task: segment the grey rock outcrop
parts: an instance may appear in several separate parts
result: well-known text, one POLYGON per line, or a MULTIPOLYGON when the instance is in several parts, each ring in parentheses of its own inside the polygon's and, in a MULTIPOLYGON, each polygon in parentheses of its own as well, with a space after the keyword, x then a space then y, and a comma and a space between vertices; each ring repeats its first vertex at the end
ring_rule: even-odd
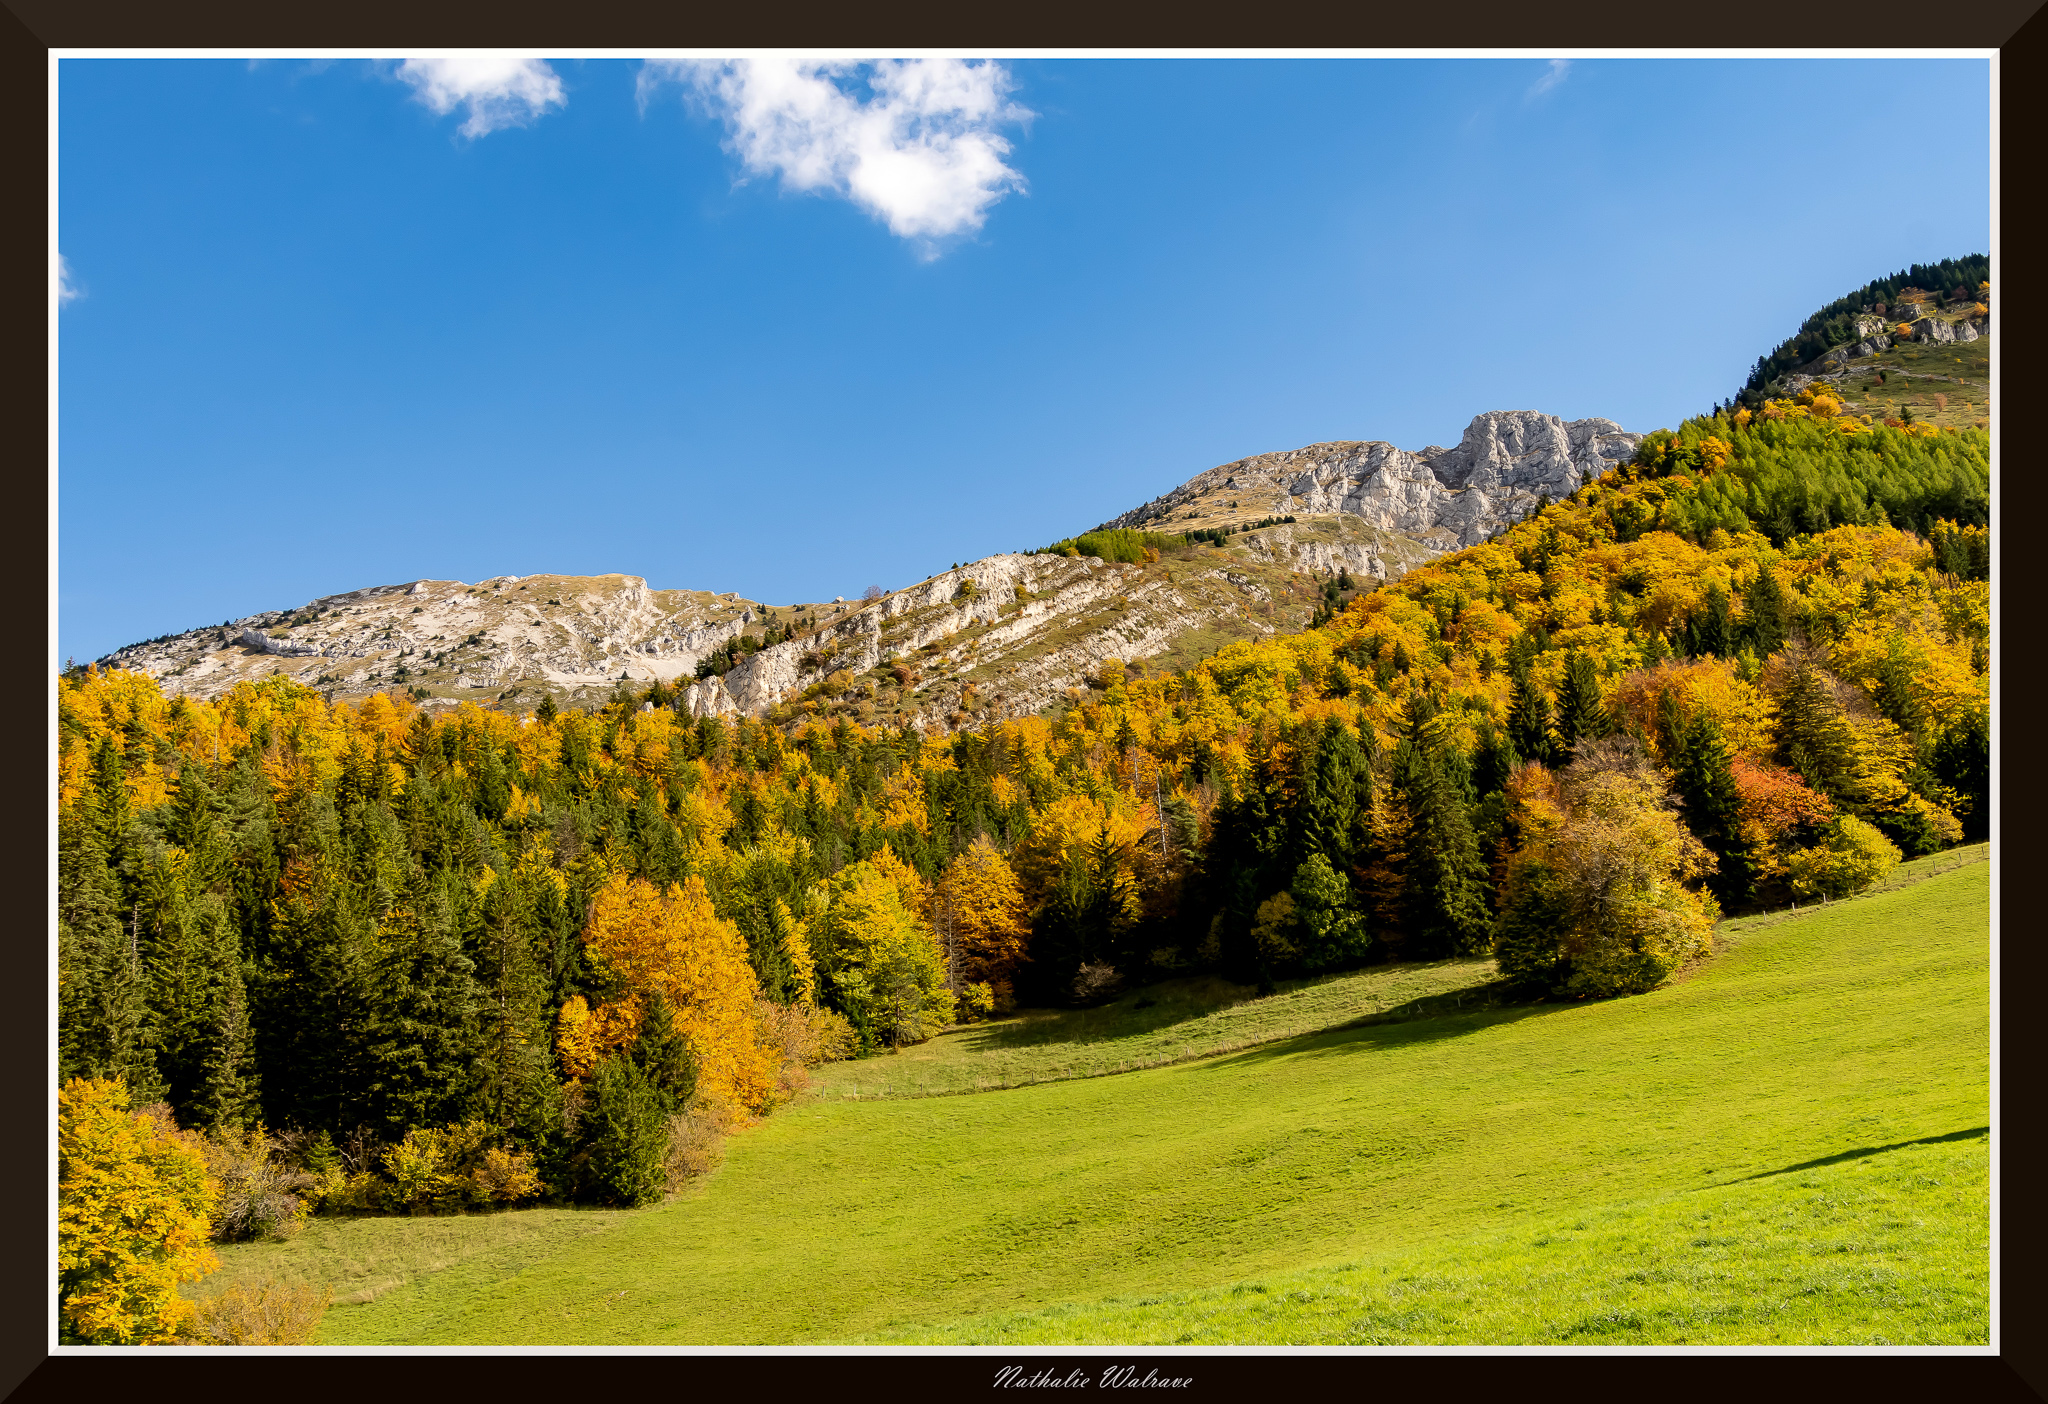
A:
POLYGON ((265 654, 290 657, 315 656, 321 652, 317 646, 294 641, 276 639, 254 627, 248 627, 241 631, 237 641, 244 646, 265 654))
MULTIPOLYGON (((1284 513, 1344 514, 1422 544, 1432 553, 1478 544, 1528 514, 1544 498, 1559 499, 1631 457, 1642 437, 1607 419, 1569 421, 1533 411, 1494 411, 1474 417, 1457 447, 1406 451, 1384 442, 1337 442, 1245 459, 1210 470, 1104 526, 1170 529, 1177 511, 1214 490, 1277 490, 1284 513)), ((1345 565, 1377 577, 1400 573, 1369 548, 1345 565)))

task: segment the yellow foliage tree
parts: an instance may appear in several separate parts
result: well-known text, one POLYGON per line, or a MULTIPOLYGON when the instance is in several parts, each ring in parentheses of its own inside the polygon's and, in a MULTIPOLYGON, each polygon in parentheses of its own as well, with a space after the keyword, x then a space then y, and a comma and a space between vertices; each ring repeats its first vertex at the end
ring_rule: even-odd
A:
POLYGON ((74 1079, 59 1092, 59 1231, 58 1282, 61 1334, 66 1341, 93 1344, 161 1344, 176 1341, 192 1309, 177 1293, 180 1282, 196 1281, 220 1265, 207 1243, 216 1191, 199 1148, 162 1119, 130 1111, 127 1087, 118 1081, 74 1079))
POLYGON ((1012 868, 984 834, 950 864, 934 888, 929 908, 933 927, 947 944, 952 958, 956 985, 983 983, 1007 986, 1024 954, 1028 934, 1025 901, 1012 868))
POLYGON ((776 1055, 762 1041, 754 1007, 760 991, 739 927, 717 915, 701 877, 662 889, 616 874, 594 899, 584 939, 589 953, 630 991, 620 1007, 586 1013, 582 1018, 597 1026, 588 1033, 577 1030, 566 1006, 560 1037, 564 1048, 603 1050, 626 1042, 637 1028, 639 997, 659 989, 698 1065, 698 1092, 707 1102, 750 1112, 761 1111, 773 1095, 776 1055))
POLYGON ((893 1045, 921 1042, 944 1027, 954 1017, 956 998, 947 983, 945 961, 936 937, 917 912, 904 904, 901 888, 872 860, 849 865, 830 883, 830 904, 817 921, 821 959, 850 1018, 872 1038, 893 1045))

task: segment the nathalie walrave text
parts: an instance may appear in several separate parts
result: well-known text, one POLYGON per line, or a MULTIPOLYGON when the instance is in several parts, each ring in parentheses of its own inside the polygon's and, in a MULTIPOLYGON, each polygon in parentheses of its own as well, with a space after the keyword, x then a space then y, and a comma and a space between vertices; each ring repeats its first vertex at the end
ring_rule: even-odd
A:
POLYGON ((1062 1376, 1049 1367, 1042 1368, 1034 1374, 1026 1374, 1023 1366, 1007 1366, 998 1371, 993 1383, 995 1387, 1058 1388, 1188 1388, 1193 1382, 1191 1377, 1160 1376, 1156 1370, 1148 1369, 1141 1378, 1135 1366, 1118 1365, 1105 1368, 1099 1377, 1092 1377, 1078 1368, 1072 1369, 1062 1376))

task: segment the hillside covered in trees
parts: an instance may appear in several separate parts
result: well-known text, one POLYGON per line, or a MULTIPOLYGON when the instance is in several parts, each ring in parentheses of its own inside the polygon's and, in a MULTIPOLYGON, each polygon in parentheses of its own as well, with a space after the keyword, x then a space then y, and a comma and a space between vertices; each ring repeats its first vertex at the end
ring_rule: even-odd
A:
POLYGON ((1918 294, 1926 302, 1975 301, 1991 276, 1989 255, 1970 255, 1929 265, 1915 264, 1886 278, 1875 280, 1829 303, 1805 319, 1796 333, 1759 360, 1731 404, 1755 409, 1761 406, 1782 374, 1813 361, 1830 350, 1863 340, 1857 324, 1860 315, 1890 316, 1894 322, 1901 317, 1900 297, 1918 294))
POLYGON ((290 1147, 302 1209, 413 1208, 554 1197, 627 1204, 659 1197, 700 1123, 739 1126, 792 1096, 819 1059, 882 1052, 1017 1004, 1086 1003, 1133 984, 1204 969, 1259 986, 1290 975, 1488 950, 1527 997, 1621 994, 1650 987, 1706 950, 1715 913, 1851 892, 1906 855, 1985 836, 1989 815, 1988 435, 1851 420, 1824 394, 1696 420, 1646 438, 1634 460, 1504 533, 1344 602, 1333 578, 1319 628, 1232 645, 1183 673, 1138 678, 1111 661, 1060 710, 931 739, 913 728, 680 717, 659 686, 591 710, 421 712, 398 692, 335 704, 284 677, 241 683, 217 702, 167 697, 144 675, 83 670, 60 681, 60 1077, 118 1078, 184 1125, 229 1138, 261 1123, 290 1147))

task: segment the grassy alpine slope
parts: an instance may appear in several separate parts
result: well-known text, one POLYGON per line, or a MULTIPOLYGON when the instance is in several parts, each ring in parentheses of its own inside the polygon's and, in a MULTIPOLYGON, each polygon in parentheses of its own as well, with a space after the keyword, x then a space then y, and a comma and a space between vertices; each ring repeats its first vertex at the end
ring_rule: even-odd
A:
POLYGON ((1988 1131, 1974 1127, 1926 1142, 1856 1148, 1813 1164, 1767 1172, 1730 1184, 1543 1220, 1482 1239, 1213 1289, 1083 1304, 882 1335, 872 1343, 953 1345, 1144 1344, 1392 1345, 1442 1343, 1597 1345, 1662 1344, 1947 1344, 1988 1341, 1988 1131))
MULTIPOLYGON (((1208 1294, 1179 1314, 1132 1305, 1046 1318, 1002 1339, 1178 1339, 1196 1322, 1204 1340, 1332 1339, 1353 1320, 1402 1339, 1554 1339, 1601 1305, 1624 1340, 1767 1339, 1782 1327, 1804 1339, 1983 1340, 1983 1243, 1987 1205, 1968 1138, 1801 1170, 1844 1153, 1972 1132, 1988 1124, 1988 866, 1980 864, 1747 930, 1689 977, 1633 999, 1486 1010, 1309 1036, 1199 1063, 973 1096, 795 1105, 733 1141, 727 1163, 701 1193, 485 1269, 434 1273, 327 1316, 322 1343, 768 1343, 876 1338, 975 1339, 995 1325, 936 1335, 921 1325, 1171 1289, 1208 1294), (1299 1321, 1214 1309, 1228 1285, 1365 1261, 1381 1295, 1334 1325, 1297 1300, 1299 1321), (1534 1237, 1568 1235, 1593 1275, 1576 1288, 1555 1273, 1501 1323, 1456 1309, 1459 1292, 1525 1275, 1534 1237), (1724 1308, 1774 1282, 1783 1320, 1724 1308), (1674 1256, 1695 1238, 1721 1239, 1713 1259, 1674 1256), (1390 1308, 1420 1292, 1397 1268, 1438 1294, 1405 1315, 1390 1308), (1849 1244, 1831 1268, 1815 1245, 1849 1244)), ((294 1244, 223 1250, 231 1272, 291 1259, 294 1244)))
POLYGON ((1101 1008, 1033 1012, 1010 1019, 961 1027, 883 1058, 825 1064, 814 1071, 814 1086, 822 1097, 864 1100, 980 1092, 1183 1063, 1369 1020, 1384 1021, 1493 999, 1494 960, 1484 956, 1378 967, 1283 983, 1263 998, 1217 977, 1194 977, 1141 988, 1101 1008))

